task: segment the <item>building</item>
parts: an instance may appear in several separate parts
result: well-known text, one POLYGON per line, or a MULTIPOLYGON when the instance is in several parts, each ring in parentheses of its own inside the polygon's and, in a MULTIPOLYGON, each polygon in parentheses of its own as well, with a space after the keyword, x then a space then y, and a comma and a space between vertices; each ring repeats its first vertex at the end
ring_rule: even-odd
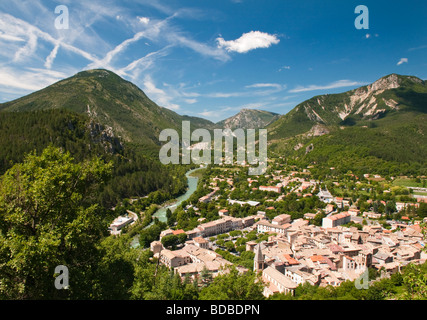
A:
POLYGON ((269 232, 281 234, 286 234, 286 230, 290 228, 292 226, 289 223, 281 225, 275 224, 273 224, 265 220, 261 220, 256 223, 257 228, 257 232, 263 232, 261 233, 268 232, 269 232))
POLYGON ((264 191, 271 192, 281 193, 282 191, 281 187, 277 186, 260 186, 259 189, 260 191, 264 191))
POLYGON ((325 228, 332 228, 345 224, 349 223, 351 219, 351 214, 347 212, 343 212, 338 214, 323 218, 322 221, 322 227, 325 228))
POLYGON ((159 253, 164 249, 162 244, 161 241, 152 241, 150 245, 150 249, 153 253, 155 255, 159 253))
POLYGON ((261 245, 262 244, 258 244, 255 252, 254 261, 254 271, 257 272, 262 271, 264 268, 264 256, 262 252, 261 245))
POLYGON ((121 216, 119 216, 111 223, 109 229, 111 234, 114 235, 119 235, 124 227, 134 222, 134 219, 129 217, 121 216))
POLYGON ((222 209, 218 211, 218 214, 221 216, 223 216, 227 215, 228 217, 229 211, 226 209, 222 209))
POLYGON ((191 262, 191 258, 189 254, 184 250, 183 249, 179 250, 173 251, 166 249, 165 249, 160 252, 160 262, 170 268, 174 268, 187 264, 191 262))
POLYGON ((213 191, 208 194, 204 196, 199 199, 199 202, 208 203, 212 200, 213 197, 219 189, 219 188, 215 187, 213 191))
POLYGON ((263 294, 266 298, 276 293, 294 294, 295 289, 298 285, 292 281, 282 273, 273 267, 270 266, 264 269, 262 274, 262 278, 267 285, 264 289, 263 294))
POLYGON ((325 202, 326 203, 330 203, 334 201, 334 198, 328 190, 321 190, 317 195, 321 201, 325 202))
POLYGON ((277 216, 272 220, 272 224, 275 225, 283 225, 291 222, 291 216, 287 214, 282 214, 277 216))
POLYGON ((196 237, 192 239, 194 243, 194 245, 200 248, 207 249, 209 249, 209 241, 201 237, 196 237))

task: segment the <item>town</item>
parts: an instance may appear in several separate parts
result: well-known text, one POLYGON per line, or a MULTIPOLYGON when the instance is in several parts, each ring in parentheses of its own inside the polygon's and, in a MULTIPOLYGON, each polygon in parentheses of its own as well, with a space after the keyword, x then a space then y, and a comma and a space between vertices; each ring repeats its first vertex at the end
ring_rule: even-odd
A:
MULTIPOLYGON (((411 263, 422 264, 426 260, 424 227, 427 217, 416 213, 424 212, 427 201, 426 188, 416 187, 416 195, 410 189, 393 184, 393 180, 404 181, 405 177, 385 179, 376 174, 365 174, 361 177, 349 173, 335 181, 321 181, 313 178, 309 167, 301 170, 282 164, 277 160, 272 162, 266 175, 254 176, 245 175, 239 168, 223 165, 205 170, 197 192, 174 211, 168 214, 167 223, 169 228, 160 232, 160 238, 150 243, 150 250, 159 263, 171 269, 182 278, 199 279, 204 272, 214 277, 227 271, 233 265, 242 273, 252 270, 260 274, 265 285, 263 293, 266 298, 278 293, 293 294, 298 286, 305 283, 317 286, 337 286, 346 281, 355 281, 366 275, 367 269, 374 269, 381 273, 381 278, 400 272, 401 268, 411 263)), ((120 217, 130 223, 136 220, 136 216, 120 217)))

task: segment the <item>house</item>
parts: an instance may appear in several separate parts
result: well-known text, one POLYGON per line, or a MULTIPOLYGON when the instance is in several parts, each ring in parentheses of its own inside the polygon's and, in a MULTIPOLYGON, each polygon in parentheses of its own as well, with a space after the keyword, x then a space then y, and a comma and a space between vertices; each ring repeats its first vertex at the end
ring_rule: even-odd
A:
POLYGON ((304 218, 310 220, 315 218, 316 214, 312 213, 306 213, 305 215, 304 213, 304 218))
POLYGON ((209 241, 201 237, 196 237, 192 239, 195 246, 205 249, 209 249, 209 241))
POLYGON ((285 268, 285 276, 297 285, 306 283, 307 282, 312 285, 315 285, 319 283, 320 277, 317 275, 312 274, 310 270, 306 267, 302 266, 292 266, 290 267, 285 268))
POLYGON ((162 244, 161 241, 154 241, 150 243, 150 249, 153 253, 155 255, 159 253, 164 249, 162 244))
POLYGON ((374 258, 373 262, 375 262, 378 264, 386 264, 392 262, 393 262, 393 256, 390 254, 386 252, 382 251, 378 251, 373 257, 374 258))
POLYGON ((222 216, 230 214, 228 213, 230 212, 226 209, 222 209, 218 211, 219 216, 222 216))
POLYGON ((382 215, 382 214, 369 211, 370 212, 365 212, 363 213, 363 217, 365 217, 375 219, 380 219, 382 215))
POLYGON ((277 216, 272 220, 272 224, 275 225, 283 225, 291 222, 291 216, 287 214, 282 214, 277 216))

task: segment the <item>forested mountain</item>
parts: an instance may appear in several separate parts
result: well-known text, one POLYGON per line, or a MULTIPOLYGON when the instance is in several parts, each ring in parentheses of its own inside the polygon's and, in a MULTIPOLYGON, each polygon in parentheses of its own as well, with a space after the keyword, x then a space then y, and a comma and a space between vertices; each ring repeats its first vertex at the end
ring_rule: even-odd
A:
POLYGON ((426 173, 427 135, 427 82, 415 77, 392 74, 382 78, 370 85, 339 94, 317 96, 302 103, 268 127, 269 133, 270 151, 275 151, 289 158, 295 158, 308 164, 316 162, 338 170, 363 172, 376 171, 383 174, 426 173))
POLYGON ((120 139, 109 134, 102 125, 94 123, 88 116, 63 109, 16 112, 0 112, 0 175, 4 173, 15 164, 23 162, 26 155, 34 151, 39 155, 47 146, 52 145, 70 153, 76 161, 88 160, 95 157, 99 157, 106 162, 113 162, 112 179, 103 188, 98 199, 107 207, 112 206, 125 198, 144 196, 151 192, 158 191, 166 198, 174 196, 184 192, 186 185, 185 172, 187 167, 171 166, 164 166, 157 159, 144 154, 139 146, 123 143, 120 139))
POLYGON ((111 131, 114 136, 119 137, 125 142, 131 142, 155 150, 159 147, 159 134, 163 129, 170 128, 180 131, 182 120, 189 120, 194 128, 210 126, 216 126, 211 122, 204 119, 182 116, 166 108, 160 107, 147 97, 143 91, 130 82, 123 79, 114 73, 103 69, 95 69, 81 72, 71 77, 58 82, 46 88, 10 102, 0 104, 0 110, 7 111, 31 111, 63 108, 78 113, 87 115, 95 122, 100 124, 111 131))
POLYGON ((161 198, 167 199, 183 193, 186 186, 185 171, 189 168, 176 166, 163 166, 158 160, 158 151, 160 147, 159 136, 160 131, 167 128, 173 128, 180 132, 182 120, 191 121, 192 129, 199 127, 216 126, 208 120, 179 115, 174 112, 156 105, 136 86, 107 70, 88 70, 19 99, 0 105, 0 170, 2 174, 14 164, 23 161, 26 154, 35 151, 39 153, 49 145, 57 146, 70 153, 78 161, 98 156, 113 163, 113 179, 104 188, 99 198, 105 206, 112 206, 124 198, 141 197, 158 190, 161 198))

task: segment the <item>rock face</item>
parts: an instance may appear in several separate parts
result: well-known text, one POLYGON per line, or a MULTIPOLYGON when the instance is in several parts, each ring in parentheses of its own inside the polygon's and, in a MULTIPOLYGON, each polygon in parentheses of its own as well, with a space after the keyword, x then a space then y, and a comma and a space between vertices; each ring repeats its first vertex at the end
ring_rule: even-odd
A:
POLYGON ((232 130, 239 128, 246 129, 257 129, 264 128, 274 121, 278 119, 280 115, 266 111, 251 109, 242 109, 239 113, 231 117, 217 123, 217 125, 224 129, 228 128, 232 130))

